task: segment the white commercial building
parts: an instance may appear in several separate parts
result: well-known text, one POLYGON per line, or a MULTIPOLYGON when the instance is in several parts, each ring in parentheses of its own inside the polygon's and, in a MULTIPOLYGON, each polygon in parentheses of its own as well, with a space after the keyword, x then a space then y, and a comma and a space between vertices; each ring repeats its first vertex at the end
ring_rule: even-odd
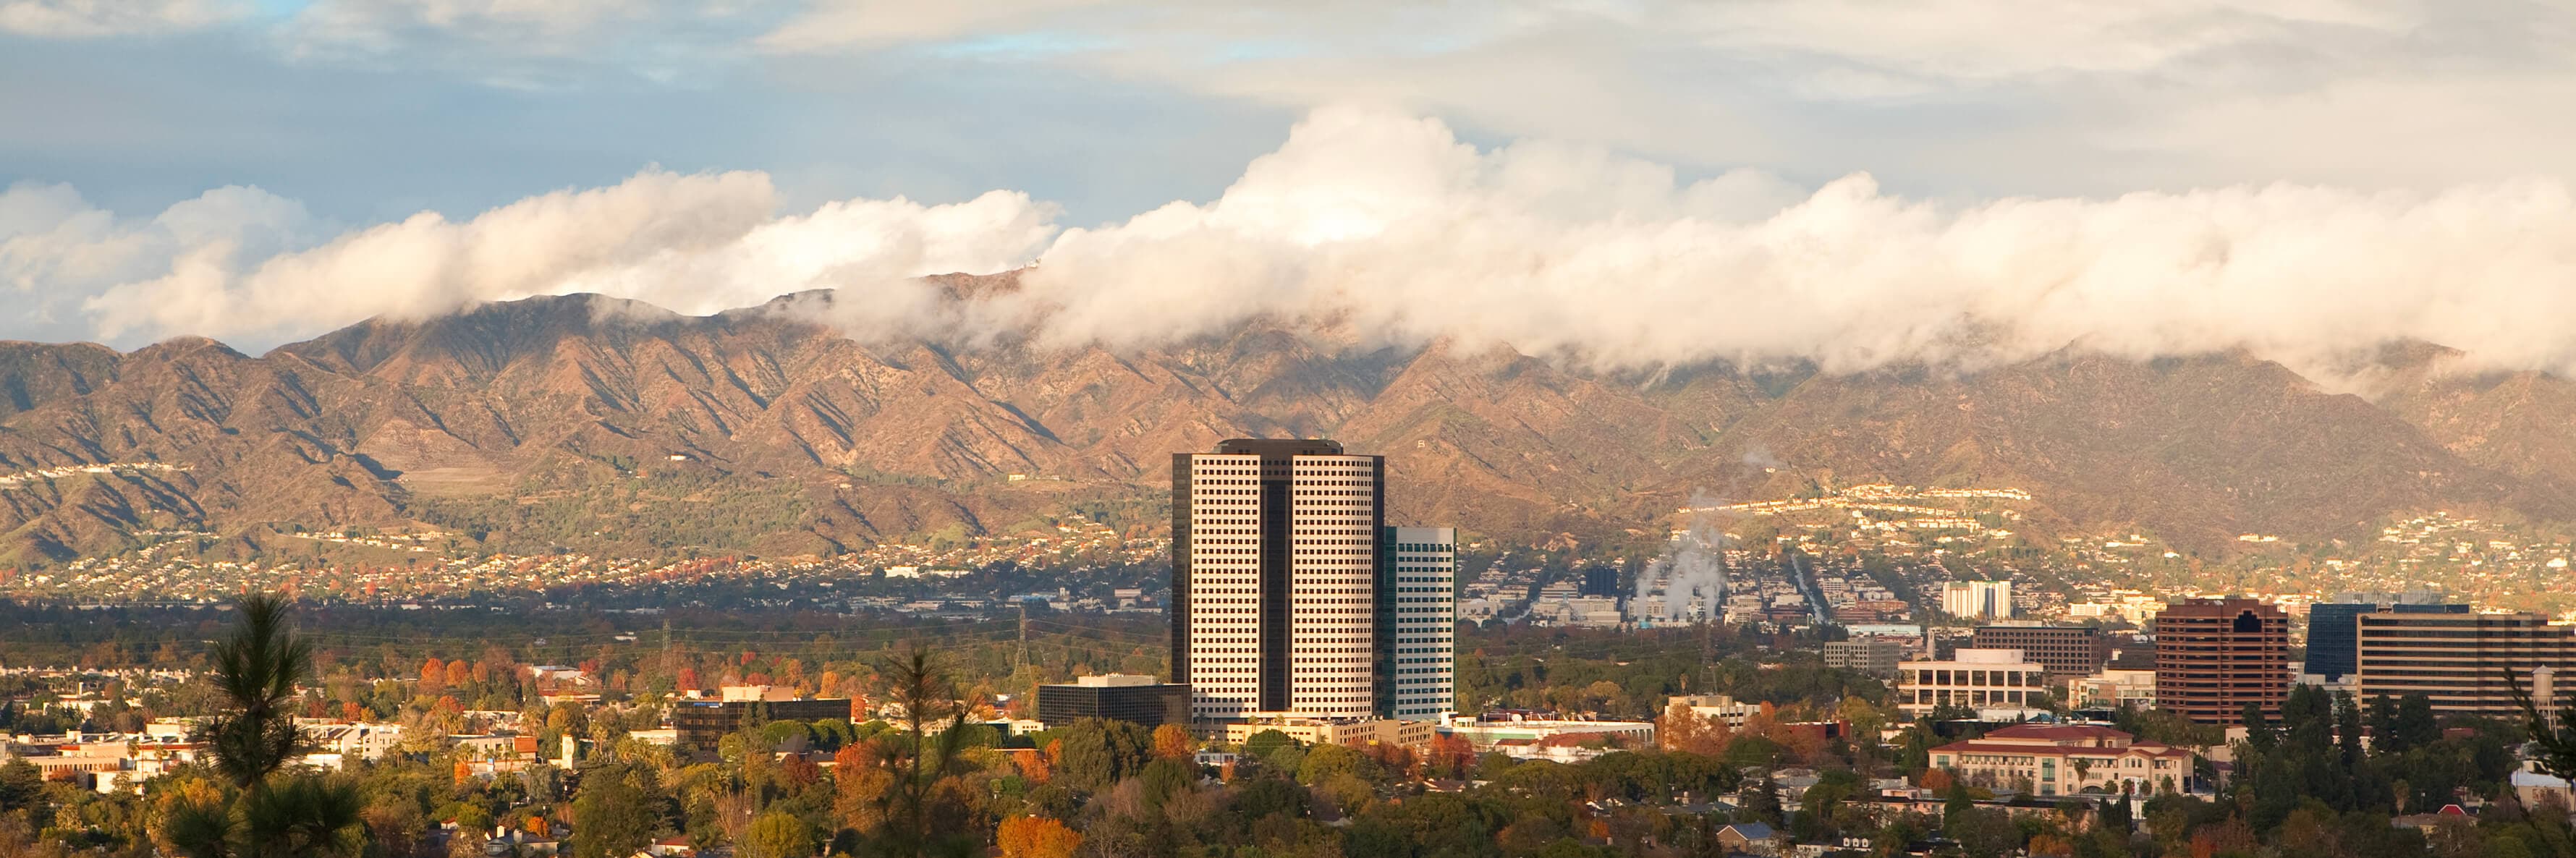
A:
POLYGON ((1392 696, 1391 717, 1408 720, 1435 720, 1455 710, 1454 641, 1456 622, 1457 533, 1453 528, 1387 527, 1383 543, 1391 552, 1391 562, 1386 564, 1379 595, 1381 630, 1386 643, 1380 662, 1392 696))
POLYGON ((1667 698, 1667 708, 1676 703, 1686 706, 1693 715, 1721 722, 1731 729, 1743 729, 1752 717, 1761 711, 1761 704, 1738 701, 1730 695, 1718 694, 1703 694, 1699 695, 1678 695, 1667 698))
POLYGON ((2151 669, 2125 669, 2107 668, 2094 675, 2068 679, 2064 699, 2070 706, 2081 708, 2117 708, 2126 704, 2142 709, 2153 708, 2155 700, 2155 672, 2151 669))
POLYGON ((2022 651, 2011 649, 1958 649, 1949 661, 1909 661, 1898 665, 1900 709, 1919 716, 1945 704, 1979 710, 2025 708, 2048 689, 2045 667, 2025 660, 2022 651))
POLYGON ((1943 589, 1943 608, 1945 613, 1956 618, 2000 619, 2014 616, 2010 581, 1947 582, 1943 589))

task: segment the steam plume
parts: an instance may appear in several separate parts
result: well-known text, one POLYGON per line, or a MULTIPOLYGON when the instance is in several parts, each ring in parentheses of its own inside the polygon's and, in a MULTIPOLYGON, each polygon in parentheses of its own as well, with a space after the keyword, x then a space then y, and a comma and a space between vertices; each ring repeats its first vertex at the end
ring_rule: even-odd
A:
POLYGON ((1728 586, 1724 556, 1725 534, 1718 529, 1714 513, 1697 511, 1717 506, 1716 501, 1695 496, 1687 529, 1668 542, 1662 555, 1639 573, 1630 611, 1632 619, 1643 619, 1644 602, 1651 597, 1661 597, 1661 613, 1651 618, 1667 621, 1689 618, 1692 604, 1703 607, 1702 617, 1712 622, 1723 618, 1728 586))

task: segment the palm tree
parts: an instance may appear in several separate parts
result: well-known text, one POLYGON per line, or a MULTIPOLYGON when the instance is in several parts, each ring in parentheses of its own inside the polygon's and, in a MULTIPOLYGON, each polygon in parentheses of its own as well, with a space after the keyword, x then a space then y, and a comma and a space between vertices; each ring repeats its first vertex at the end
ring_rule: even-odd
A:
POLYGON ((173 805, 162 824, 163 837, 175 851, 192 858, 326 858, 358 854, 365 844, 358 796, 347 784, 311 773, 288 771, 289 762, 310 748, 290 709, 297 683, 312 673, 312 645, 290 629, 286 601, 257 594, 236 603, 241 620, 228 639, 215 643, 211 651, 213 681, 228 705, 224 712, 200 725, 193 738, 203 746, 202 754, 226 789, 222 797, 180 801, 173 805))

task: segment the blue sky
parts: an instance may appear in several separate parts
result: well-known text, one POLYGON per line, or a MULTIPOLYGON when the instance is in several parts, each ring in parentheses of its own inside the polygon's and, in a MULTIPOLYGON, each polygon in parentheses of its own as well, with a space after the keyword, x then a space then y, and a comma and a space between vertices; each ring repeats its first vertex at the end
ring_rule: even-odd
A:
POLYGON ((1023 232, 1113 227, 1172 203, 1211 209, 1314 110, 1351 107, 1435 121, 1453 141, 1493 156, 1530 143, 1576 147, 1618 174, 1663 176, 1662 194, 1565 202, 1618 223, 1632 204, 1692 218, 1691 187, 1724 179, 1733 208, 1782 204, 1864 172, 1878 193, 1959 213, 2023 197, 2108 205, 2128 196, 2298 185, 2368 202, 2385 193, 2427 199, 2532 180, 2561 188, 2576 160, 2576 12, 2549 4, 2287 0, 2150 4, 1828 0, 1806 2, 1199 3, 1026 0, 944 5, 841 0, 0 0, 0 287, 0 338, 101 339, 124 347, 179 333, 208 333, 266 346, 395 308, 632 283, 654 248, 625 247, 614 271, 547 262, 494 281, 480 261, 422 286, 372 278, 351 251, 328 257, 355 290, 431 289, 251 330, 211 310, 140 317, 115 303, 151 294, 209 308, 257 292, 263 269, 405 222, 451 248, 483 214, 662 174, 756 173, 736 203, 791 221, 838 202, 902 200, 923 218, 964 211, 1004 231, 984 244, 860 266, 873 273, 954 260, 1031 261, 1050 252, 1023 232), (1013 215, 966 205, 997 189, 1029 201, 1013 215))

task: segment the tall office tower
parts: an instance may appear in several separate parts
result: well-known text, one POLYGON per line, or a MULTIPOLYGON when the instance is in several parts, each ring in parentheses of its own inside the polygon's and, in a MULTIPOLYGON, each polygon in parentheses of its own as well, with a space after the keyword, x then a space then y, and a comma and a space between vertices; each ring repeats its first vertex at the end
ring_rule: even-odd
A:
POLYGON ((1452 528, 1387 527, 1379 543, 1386 556, 1379 574, 1378 655, 1379 714, 1406 720, 1433 720, 1455 710, 1454 641, 1456 618, 1456 532, 1452 528))
POLYGON ((1234 439, 1207 454, 1174 454, 1173 534, 1172 682, 1190 683, 1193 719, 1236 720, 1269 713, 1324 717, 1368 717, 1377 705, 1377 585, 1383 517, 1383 457, 1349 455, 1334 441, 1234 439))
POLYGON ((2156 643, 2156 706, 2201 723, 2240 726, 2245 703, 2256 703, 2267 720, 2277 718, 2291 681, 2288 669, 2288 617, 2281 609, 2249 598, 2191 599, 2170 605, 2153 620, 2156 643))
POLYGON ((2413 613, 2470 613, 2471 605, 2455 603, 2440 603, 2438 594, 2417 592, 2403 594, 2381 593, 2345 593, 2331 601, 2312 605, 2308 614, 2306 659, 2302 672, 2321 676, 2330 681, 2338 681, 2354 673, 2357 665, 2358 630, 2357 617, 2362 614, 2386 611, 2413 613))
POLYGON ((2551 625, 2545 616, 2527 613, 2485 614, 2411 612, 2392 610, 2357 615, 2357 696, 2366 701, 2420 693, 2428 696, 2437 715, 2476 715, 2512 720, 2521 716, 2519 705, 2512 696, 2517 682, 2543 708, 2556 708, 2564 694, 2553 686, 2555 676, 2576 675, 2576 640, 2567 627, 2551 625))
POLYGON ((2010 618, 2013 614, 2010 581, 1946 582, 1943 591, 1943 611, 1954 617, 1999 619, 2010 618))

